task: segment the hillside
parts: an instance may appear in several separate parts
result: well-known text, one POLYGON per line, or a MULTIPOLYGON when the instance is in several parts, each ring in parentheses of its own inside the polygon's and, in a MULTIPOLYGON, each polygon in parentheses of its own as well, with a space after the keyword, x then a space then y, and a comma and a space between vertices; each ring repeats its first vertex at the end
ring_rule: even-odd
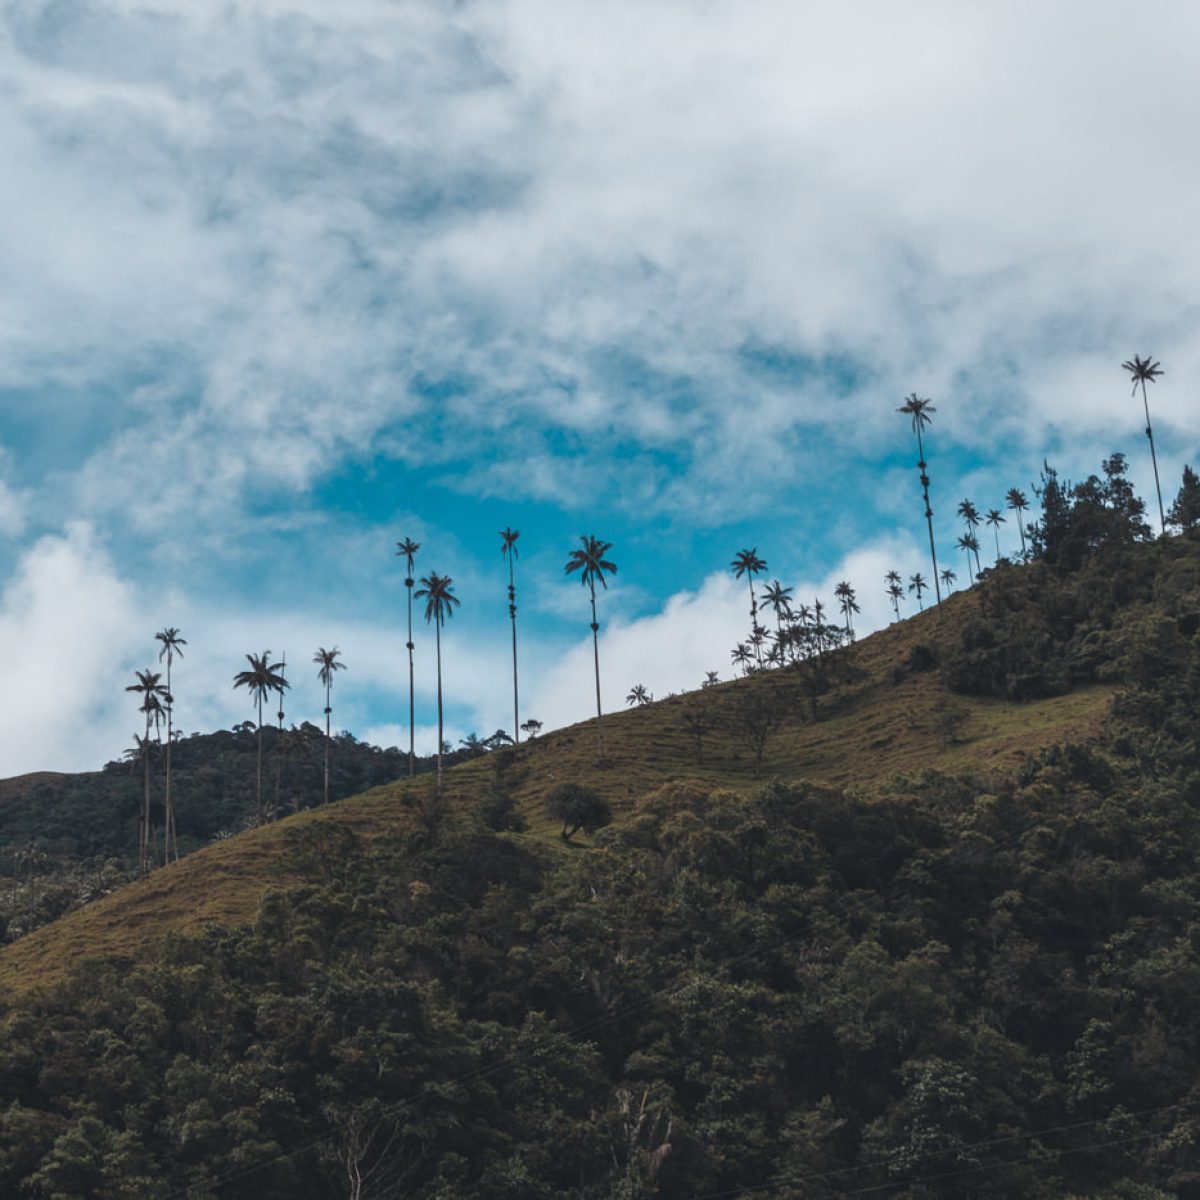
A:
MULTIPOLYGON (((980 613, 979 593, 959 592, 944 603, 866 638, 845 653, 844 679, 834 677, 813 721, 809 696, 796 669, 773 671, 604 716, 607 758, 598 768, 595 722, 586 722, 538 738, 514 752, 504 750, 454 766, 446 775, 446 806, 471 812, 501 794, 534 836, 551 836, 558 828, 544 813, 544 795, 560 781, 585 781, 606 798, 620 820, 642 796, 666 783, 686 779, 749 793, 771 780, 800 781, 870 792, 897 772, 1007 770, 1059 742, 1089 742, 1098 735, 1113 695, 1111 686, 1092 684, 1029 703, 954 693, 935 664, 953 657, 966 625, 980 613), (737 723, 737 697, 760 693, 771 696, 783 712, 782 724, 767 738, 761 770, 737 723), (699 752, 686 718, 698 705, 711 714, 699 752)), ((28 987, 55 977, 83 957, 137 953, 142 944, 166 932, 198 929, 211 920, 234 923, 251 919, 266 888, 299 877, 287 847, 294 831, 344 826, 367 838, 385 837, 411 827, 415 809, 429 801, 432 783, 429 776, 402 779, 317 811, 305 812, 205 848, 145 881, 130 884, 0 951, 0 986, 28 987)), ((253 805, 244 762, 236 763, 241 807, 253 805)), ((123 776, 132 811, 137 792, 123 776)), ((249 733, 241 737, 245 756, 253 752, 249 733)))
POLYGON ((1200 1195, 1200 1015, 1194 1001, 1200 966, 1200 542, 1132 540, 1100 547, 1079 563, 998 568, 981 587, 825 660, 754 676, 606 718, 607 763, 598 766, 590 723, 453 768, 440 806, 428 779, 389 785, 219 842, 6 948, 0 958, 10 990, 0 1004, 0 1193, 60 1197, 324 1200, 328 1196, 477 1200, 893 1195, 1159 1200, 1200 1195), (565 842, 543 808, 548 789, 569 780, 593 784, 612 804, 612 824, 565 842))

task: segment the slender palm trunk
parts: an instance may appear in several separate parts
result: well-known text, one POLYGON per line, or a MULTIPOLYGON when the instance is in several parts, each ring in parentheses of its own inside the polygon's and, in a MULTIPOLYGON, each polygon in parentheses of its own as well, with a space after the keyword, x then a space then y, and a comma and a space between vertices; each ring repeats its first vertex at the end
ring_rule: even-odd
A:
POLYGON ((971 554, 969 546, 964 548, 967 560, 968 572, 968 577, 972 586, 976 580, 972 569, 971 554))
MULTIPOLYGON (((412 628, 412 602, 414 581, 412 577, 410 564, 409 576, 405 580, 408 596, 408 628, 407 647, 409 663, 410 736, 409 761, 409 777, 415 776, 415 721, 414 676, 414 646, 412 628)), ((439 740, 439 764, 440 762, 440 738, 439 740)))
POLYGON ((940 606, 941 599, 935 544, 932 523, 932 511, 929 498, 929 478, 927 474, 927 467, 923 452, 923 441, 920 428, 920 421, 916 422, 916 431, 918 436, 920 481, 922 485, 930 548, 937 602, 940 606))
POLYGON ((440 653, 440 631, 441 619, 440 614, 435 616, 437 671, 438 746, 437 751, 437 790, 439 799, 442 795, 443 779, 443 708, 442 671, 440 653))
POLYGON ((143 746, 144 778, 143 801, 139 824, 139 871, 143 878, 149 874, 149 832, 150 810, 150 745, 149 741, 150 725, 149 713, 147 713, 143 746))
POLYGON ((262 800, 262 746, 263 730, 262 707, 262 697, 261 692, 258 699, 257 761, 256 774, 256 808, 259 825, 263 823, 264 815, 262 800))
POLYGON ((513 559, 510 552, 509 561, 509 572, 510 576, 508 589, 509 607, 512 631, 513 683, 514 718, 514 744, 519 744, 519 715, 518 670, 516 613, 514 568, 513 559))
MULTIPOLYGON (((750 593, 752 626, 751 630, 752 636, 757 626, 757 603, 756 596, 753 585, 753 574, 748 571, 747 575, 750 593)), ((760 670, 762 666, 761 643, 756 641, 755 645, 757 664, 760 670)))
POLYGON ((1150 445, 1158 505, 1160 512, 1160 530, 1165 534, 1165 518, 1154 443, 1153 439, 1151 423, 1148 410, 1148 403, 1144 378, 1141 382, 1146 420, 1146 432, 1150 445))
POLYGON ((174 861, 178 861, 178 852, 172 796, 172 769, 171 760, 173 736, 173 694, 171 690, 171 654, 167 656, 167 680, 166 684, 168 697, 167 712, 168 733, 165 760, 165 804, 164 827, 164 865, 172 860, 172 849, 174 861))
POLYGON ((326 738, 324 762, 324 803, 328 806, 330 799, 330 765, 331 743, 331 699, 330 695, 331 685, 326 683, 326 704, 325 708, 326 724, 326 738))
POLYGON ((1022 561, 1026 561, 1027 557, 1026 544, 1021 513, 1021 510, 1017 510, 1018 527, 1022 549, 1022 561))
POLYGON ((597 722, 599 751, 600 759, 604 758, 604 744, 602 722, 599 660, 598 651, 598 623, 596 615, 596 607, 594 583, 590 583, 590 587, 592 618, 591 628, 593 635, 596 701, 597 707, 597 722))

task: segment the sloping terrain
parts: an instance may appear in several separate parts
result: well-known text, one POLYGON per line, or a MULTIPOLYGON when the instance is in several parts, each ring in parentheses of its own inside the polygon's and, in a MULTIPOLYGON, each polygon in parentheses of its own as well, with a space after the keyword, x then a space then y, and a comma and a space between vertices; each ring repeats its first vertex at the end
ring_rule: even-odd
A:
MULTIPOLYGON (((598 764, 595 722, 586 722, 454 767, 446 774, 445 803, 450 809, 470 809, 502 796, 523 816, 528 838, 555 838, 558 827, 544 812, 544 797, 558 782, 585 782, 608 799, 618 823, 644 795, 670 782, 689 778, 736 791, 753 792, 769 780, 806 781, 869 793, 892 775, 932 768, 950 772, 1008 770, 1055 743, 1091 741, 1098 733, 1111 704, 1112 688, 1095 684, 1050 698, 1018 702, 953 693, 936 667, 959 643, 965 623, 978 614, 981 591, 958 593, 943 604, 868 637, 840 655, 827 692, 819 696, 815 721, 802 667, 777 670, 604 716, 606 758, 598 764), (766 735, 761 769, 746 734, 742 707, 748 698, 768 699, 780 723, 766 735), (698 744, 689 713, 705 727, 698 744)), ((234 925, 251 920, 267 888, 299 878, 294 846, 298 837, 318 837, 343 825, 369 841, 408 828, 433 801, 433 780, 428 776, 397 782, 221 841, 48 925, 0 951, 0 985, 22 990, 50 981, 86 958, 129 955, 166 932, 195 930, 207 924, 234 925)), ((709 663, 697 661, 698 677, 709 663)))

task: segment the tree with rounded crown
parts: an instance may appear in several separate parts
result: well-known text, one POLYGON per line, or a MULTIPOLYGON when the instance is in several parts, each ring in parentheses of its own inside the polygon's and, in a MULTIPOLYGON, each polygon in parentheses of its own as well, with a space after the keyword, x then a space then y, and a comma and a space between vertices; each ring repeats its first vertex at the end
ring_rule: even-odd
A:
POLYGON ((591 628, 593 636, 598 738, 600 758, 604 756, 598 647, 598 622, 596 612, 596 597, 595 586, 598 581, 606 591, 607 587, 605 575, 617 573, 617 566, 603 557, 611 548, 611 543, 605 542, 592 535, 580 535, 581 547, 571 551, 564 570, 567 575, 580 571, 580 582, 589 588, 592 617, 591 628))
POLYGON ((426 604, 424 616, 427 623, 434 621, 436 637, 438 739, 437 766, 437 792, 441 796, 443 785, 443 753, 444 749, 442 668, 440 650, 440 631, 446 620, 453 615, 454 608, 460 604, 460 600, 453 594, 453 582, 451 577, 432 572, 421 580, 422 588, 415 593, 417 599, 425 599, 426 604))
POLYGON ((993 528, 996 546, 996 558, 998 562, 1001 556, 998 534, 999 525, 1006 522, 1006 518, 1001 513, 998 509, 989 509, 985 519, 987 524, 993 528))
POLYGON ((143 773, 143 798, 139 819, 139 871, 144 876, 148 873, 150 854, 150 792, 149 755, 150 727, 152 720, 158 728, 163 714, 163 701, 168 695, 167 688, 160 681, 163 676, 148 669, 135 672, 137 683, 127 686, 125 690, 139 694, 143 698, 138 710, 145 715, 145 735, 142 743, 143 773))
POLYGON ((928 589, 928 584, 921 573, 917 572, 909 579, 908 589, 911 593, 915 591, 917 597, 920 611, 923 611, 922 592, 928 589))
POLYGON ((834 594, 838 599, 844 617, 847 636, 853 639, 853 628, 850 614, 861 612, 860 607, 857 603, 855 590, 848 581, 842 581, 837 584, 834 590, 834 594))
POLYGON ((336 671, 345 670, 345 664, 339 661, 340 651, 335 647, 331 651, 320 647, 314 654, 313 663, 319 666, 319 679, 326 691, 326 699, 324 711, 326 722, 326 731, 324 765, 324 803, 328 804, 330 800, 331 715, 331 691, 336 671))
POLYGON ((182 646, 188 645, 176 627, 168 627, 154 635, 162 644, 159 654, 159 662, 166 658, 166 695, 167 737, 165 762, 164 864, 172 857, 178 862, 178 851, 175 818, 172 795, 172 772, 171 755, 174 738, 173 723, 173 696, 171 679, 174 656, 183 657, 182 646))
POLYGON ((937 411, 929 400, 918 397, 915 392, 906 398, 904 405, 895 411, 911 416, 911 423, 918 440, 920 481, 923 489, 925 515, 927 523, 935 590, 937 601, 940 605, 940 588, 938 582, 938 571, 932 521, 932 511, 929 496, 929 480, 923 448, 922 428, 931 422, 930 414, 937 411))
POLYGON ((269 650, 265 650, 261 655, 246 654, 250 667, 235 674, 233 688, 245 687, 249 693, 252 701, 257 707, 257 746, 256 791, 257 818, 260 824, 265 822, 266 816, 263 804, 262 785, 263 703, 272 692, 282 693, 289 685, 283 673, 282 664, 271 664, 269 650))
POLYGON ((1145 431, 1150 444, 1159 510, 1161 531, 1165 533, 1165 518, 1154 442, 1151 423, 1149 415, 1146 382, 1153 383, 1163 372, 1159 363, 1152 360, 1152 356, 1140 357, 1135 355, 1133 359, 1122 364, 1123 368, 1130 372, 1133 382, 1132 395, 1136 395, 1140 384, 1143 397, 1146 422, 1145 431))
POLYGON ((406 568, 405 584, 407 592, 407 648, 409 664, 410 738, 408 758, 410 778, 415 775, 415 752, 414 748, 415 728, 414 647, 412 621, 412 607, 414 580, 414 561, 416 553, 420 550, 420 544, 407 537, 398 544, 397 556, 405 558, 406 568))
MULTIPOLYGON (((757 617, 758 608, 757 599, 753 585, 753 577, 767 569, 767 563, 757 555, 756 548, 742 550, 737 553, 730 566, 734 573, 736 578, 740 579, 744 574, 747 578, 750 590, 751 606, 750 610, 752 631, 758 624, 757 617)), ((757 664, 761 667, 761 655, 759 655, 757 664)))
POLYGON ((1029 502, 1027 496, 1021 489, 1014 487, 1007 492, 1006 503, 1008 508, 1017 513, 1018 527, 1022 549, 1022 560, 1027 561, 1028 556, 1022 515, 1029 507, 1029 502))
POLYGON ((514 723, 514 744, 519 744, 519 714, 517 636, 514 563, 518 555, 516 543, 520 532, 507 527, 499 533, 502 540, 502 557, 507 558, 509 578, 507 592, 512 635, 514 723))

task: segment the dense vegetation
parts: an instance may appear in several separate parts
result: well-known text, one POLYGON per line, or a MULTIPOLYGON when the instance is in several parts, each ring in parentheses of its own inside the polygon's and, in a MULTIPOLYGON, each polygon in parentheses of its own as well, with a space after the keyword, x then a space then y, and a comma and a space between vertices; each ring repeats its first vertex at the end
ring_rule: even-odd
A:
POLYGON ((140 961, 89 962, 58 987, 10 1003, 0 1033, 0 1193, 31 1196, 686 1197, 756 1193, 807 1198, 842 1194, 1150 1197, 1200 1194, 1200 1018, 1193 1000, 1200 977, 1200 756, 1193 719, 1200 697, 1200 545, 1188 537, 1147 542, 1125 530, 1098 542, 1083 563, 1000 567, 979 591, 979 611, 953 644, 926 647, 905 670, 942 671, 963 690, 1031 696, 1093 678, 1123 683, 1102 743, 1056 748, 1014 774, 896 777, 870 797, 777 782, 748 797, 709 783, 675 783, 642 798, 634 814, 596 832, 590 845, 489 828, 481 814, 435 806, 390 844, 359 845, 345 828, 313 824, 291 836, 306 882, 267 893, 252 927, 170 939, 140 961))

